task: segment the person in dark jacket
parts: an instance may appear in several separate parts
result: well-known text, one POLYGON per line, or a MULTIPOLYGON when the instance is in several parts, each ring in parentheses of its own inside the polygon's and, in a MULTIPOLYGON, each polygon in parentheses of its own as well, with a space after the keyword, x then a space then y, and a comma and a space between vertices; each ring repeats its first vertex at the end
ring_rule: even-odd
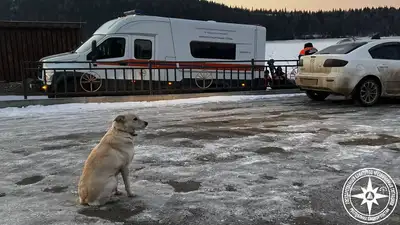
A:
POLYGON ((311 55, 317 52, 318 50, 315 48, 314 48, 312 43, 307 43, 303 46, 305 47, 300 51, 299 56, 299 60, 302 56, 307 55, 311 55))

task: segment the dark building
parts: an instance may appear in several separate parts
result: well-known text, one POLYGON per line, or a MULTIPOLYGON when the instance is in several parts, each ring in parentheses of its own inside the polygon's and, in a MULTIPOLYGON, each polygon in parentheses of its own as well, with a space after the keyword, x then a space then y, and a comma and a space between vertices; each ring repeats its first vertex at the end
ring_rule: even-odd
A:
POLYGON ((28 63, 37 61, 41 58, 46 56, 74 50, 81 42, 82 36, 82 27, 83 23, 69 22, 53 22, 31 21, 0 21, 0 82, 21 82, 23 77, 28 78, 37 78, 37 71, 28 70, 29 67, 36 66, 38 64, 28 63))

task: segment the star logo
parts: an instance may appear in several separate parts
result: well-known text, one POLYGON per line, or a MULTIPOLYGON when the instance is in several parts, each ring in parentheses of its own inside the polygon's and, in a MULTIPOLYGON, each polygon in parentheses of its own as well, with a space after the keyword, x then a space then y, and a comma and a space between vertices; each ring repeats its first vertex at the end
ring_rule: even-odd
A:
POLYGON ((363 200, 361 204, 362 205, 367 204, 368 212, 370 216, 373 204, 379 205, 380 204, 376 201, 379 199, 386 198, 390 197, 387 195, 379 194, 378 191, 379 188, 377 188, 373 189, 371 179, 370 177, 368 180, 367 188, 366 189, 362 187, 361 186, 362 193, 354 195, 351 196, 355 198, 361 199, 363 200))
POLYGON ((342 199, 343 205, 346 211, 351 217, 359 222, 366 224, 374 224, 379 223, 388 218, 394 210, 397 205, 398 195, 396 184, 388 174, 381 170, 373 168, 368 168, 364 169, 361 169, 353 173, 346 181, 343 187, 342 194, 342 199))

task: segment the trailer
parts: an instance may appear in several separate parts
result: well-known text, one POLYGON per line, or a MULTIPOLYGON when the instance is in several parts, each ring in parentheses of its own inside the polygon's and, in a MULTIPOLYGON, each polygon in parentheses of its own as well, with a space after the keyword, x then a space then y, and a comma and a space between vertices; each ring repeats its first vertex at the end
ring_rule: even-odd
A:
POLYGON ((74 88, 78 82, 78 88, 86 92, 95 92, 101 90, 110 79, 116 82, 136 83, 142 85, 151 82, 158 82, 158 85, 180 85, 185 80, 192 80, 200 88, 207 88, 220 82, 221 77, 230 75, 230 79, 236 82, 247 81, 253 79, 249 75, 250 70, 255 68, 264 69, 266 30, 263 26, 182 19, 144 15, 135 11, 128 11, 124 16, 108 21, 98 28, 90 38, 74 51, 62 54, 49 56, 41 59, 43 69, 40 78, 44 83, 44 88, 50 91, 67 87, 74 88))

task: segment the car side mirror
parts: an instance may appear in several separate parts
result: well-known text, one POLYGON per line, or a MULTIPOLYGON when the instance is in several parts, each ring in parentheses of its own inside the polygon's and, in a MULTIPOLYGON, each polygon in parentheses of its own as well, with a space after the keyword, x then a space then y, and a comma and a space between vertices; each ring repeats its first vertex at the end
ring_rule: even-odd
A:
POLYGON ((92 55, 91 59, 93 62, 97 60, 96 59, 98 55, 97 47, 97 43, 96 40, 93 40, 91 44, 91 57, 92 55))

